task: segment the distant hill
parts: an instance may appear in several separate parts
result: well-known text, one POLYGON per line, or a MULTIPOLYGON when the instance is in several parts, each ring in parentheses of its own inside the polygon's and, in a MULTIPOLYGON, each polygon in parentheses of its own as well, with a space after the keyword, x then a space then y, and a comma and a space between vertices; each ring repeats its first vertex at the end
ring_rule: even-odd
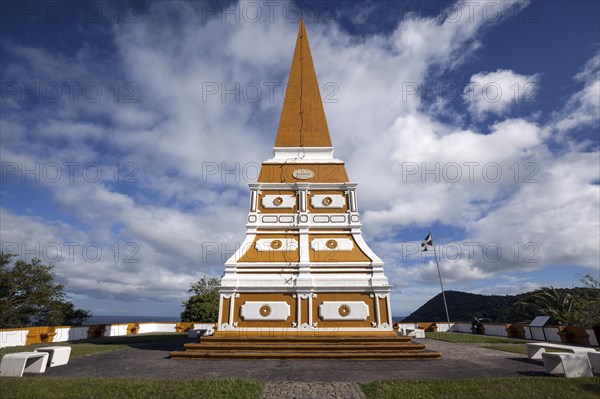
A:
MULTIPOLYGON (((470 322, 476 317, 490 323, 504 323, 529 322, 536 316, 541 315, 533 307, 519 304, 517 303, 537 291, 528 292, 516 295, 484 295, 455 291, 446 291, 446 298, 450 320, 456 322, 470 322)), ((447 321, 441 292, 403 320, 403 322, 440 322, 447 321)), ((556 291, 569 294, 575 297, 590 297, 596 291, 590 288, 577 287, 573 288, 557 288, 556 291)), ((593 320, 590 325, 600 322, 600 320, 593 320)), ((554 319, 549 322, 554 323, 554 319)))
MULTIPOLYGON (((485 295, 475 294, 457 291, 446 291, 446 298, 451 321, 460 322, 458 321, 469 322, 475 317, 486 319, 487 322, 497 323, 512 322, 530 322, 536 315, 534 310, 517 304, 523 297, 528 295, 528 293, 516 295, 485 295)), ((434 322, 438 321, 442 322, 446 320, 442 294, 440 293, 431 299, 418 309, 402 321, 409 322, 429 321, 434 322)))

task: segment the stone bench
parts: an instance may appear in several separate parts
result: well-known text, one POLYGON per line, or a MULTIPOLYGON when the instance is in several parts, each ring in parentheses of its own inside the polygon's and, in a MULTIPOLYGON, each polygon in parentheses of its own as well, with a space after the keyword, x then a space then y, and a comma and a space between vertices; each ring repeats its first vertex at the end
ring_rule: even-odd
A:
POLYGON ((589 359, 587 353, 569 353, 545 352, 541 354, 546 373, 553 375, 563 375, 567 378, 588 377, 592 377, 593 375, 589 359))
POLYGON ((589 352, 587 353, 590 363, 592 370, 595 373, 599 373, 600 375, 600 352, 595 351, 597 352, 589 352))
POLYGON ((210 328, 212 329, 193 329, 188 331, 188 338, 199 338, 205 336, 209 336, 214 334, 214 328, 210 328))
POLYGON ((407 336, 417 338, 425 338, 425 330, 418 328, 415 329, 407 328, 404 331, 404 335, 407 336))
POLYGON ((41 352, 50 354, 49 355, 47 367, 54 367, 64 365, 68 363, 70 356, 71 351, 71 347, 67 346, 53 346, 49 347, 44 347, 36 348, 34 352, 41 352))
POLYGON ((17 353, 7 354, 2 358, 0 365, 0 376, 5 377, 22 377, 23 373, 44 373, 47 365, 49 354, 42 352, 21 352, 17 353))
POLYGON ((595 352, 595 349, 591 348, 579 347, 575 346, 563 345, 545 342, 543 343, 535 342, 537 343, 529 343, 525 344, 528 358, 534 360, 542 360, 542 356, 546 349, 555 349, 561 352, 582 353, 595 352))

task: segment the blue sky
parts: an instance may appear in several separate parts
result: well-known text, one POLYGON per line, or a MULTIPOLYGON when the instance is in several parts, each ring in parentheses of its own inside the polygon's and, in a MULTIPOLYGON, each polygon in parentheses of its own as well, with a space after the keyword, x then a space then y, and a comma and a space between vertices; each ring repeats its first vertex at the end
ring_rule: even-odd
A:
POLYGON ((599 146, 600 101, 599 4, 593 1, 363 2, 132 2, 6 2, 1 2, 1 108, 0 123, 2 168, 0 216, 2 249, 29 260, 34 256, 54 265, 73 302, 97 315, 178 315, 190 284, 203 275, 220 276, 225 258, 243 241, 250 183, 256 176, 256 165, 271 156, 300 14, 304 15, 336 156, 346 161, 350 178, 359 184, 358 198, 366 240, 386 263, 386 272, 393 286, 394 315, 407 315, 440 291, 434 261, 415 250, 430 228, 434 231, 446 288, 485 294, 515 294, 547 285, 570 288, 586 273, 599 274, 600 167, 599 146))

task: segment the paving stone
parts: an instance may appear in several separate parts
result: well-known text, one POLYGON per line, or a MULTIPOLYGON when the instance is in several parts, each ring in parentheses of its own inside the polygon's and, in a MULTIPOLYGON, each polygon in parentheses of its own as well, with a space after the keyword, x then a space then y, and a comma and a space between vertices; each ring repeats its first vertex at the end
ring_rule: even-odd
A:
POLYGON ((188 340, 183 340, 116 351, 72 359, 64 366, 47 369, 45 374, 33 375, 27 378, 62 377, 112 377, 135 378, 196 379, 253 379, 268 382, 285 381, 293 387, 302 387, 305 382, 320 381, 323 385, 318 386, 329 391, 340 382, 358 383, 385 380, 413 380, 512 377, 538 375, 545 375, 542 362, 528 360, 526 356, 517 354, 482 348, 472 344, 459 344, 426 339, 418 341, 425 343, 429 349, 441 352, 443 358, 436 360, 413 360, 409 361, 379 360, 364 361, 342 360, 303 360, 293 359, 279 360, 225 359, 203 360, 175 360, 169 358, 169 351, 180 350, 188 340))
POLYGON ((356 399, 366 399, 358 384, 347 382, 300 382, 281 381, 279 382, 267 382, 261 397, 263 399, 327 399, 331 398, 356 399))

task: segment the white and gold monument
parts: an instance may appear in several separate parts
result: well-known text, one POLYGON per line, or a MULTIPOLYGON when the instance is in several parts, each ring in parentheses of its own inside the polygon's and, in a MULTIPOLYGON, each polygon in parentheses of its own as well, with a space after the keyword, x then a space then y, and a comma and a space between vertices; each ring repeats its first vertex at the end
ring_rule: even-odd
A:
POLYGON ((349 181, 343 161, 335 158, 305 28, 301 20, 272 159, 263 162, 257 182, 250 184, 250 206, 246 227, 246 237, 239 249, 225 264, 225 272, 221 281, 219 319, 215 336, 201 338, 201 343, 186 345, 186 351, 171 353, 174 358, 234 357, 266 358, 324 358, 389 359, 438 358, 441 354, 425 350, 425 345, 411 343, 410 337, 399 337, 393 332, 389 282, 384 273, 383 262, 369 247, 362 236, 357 201, 357 184, 349 181))

